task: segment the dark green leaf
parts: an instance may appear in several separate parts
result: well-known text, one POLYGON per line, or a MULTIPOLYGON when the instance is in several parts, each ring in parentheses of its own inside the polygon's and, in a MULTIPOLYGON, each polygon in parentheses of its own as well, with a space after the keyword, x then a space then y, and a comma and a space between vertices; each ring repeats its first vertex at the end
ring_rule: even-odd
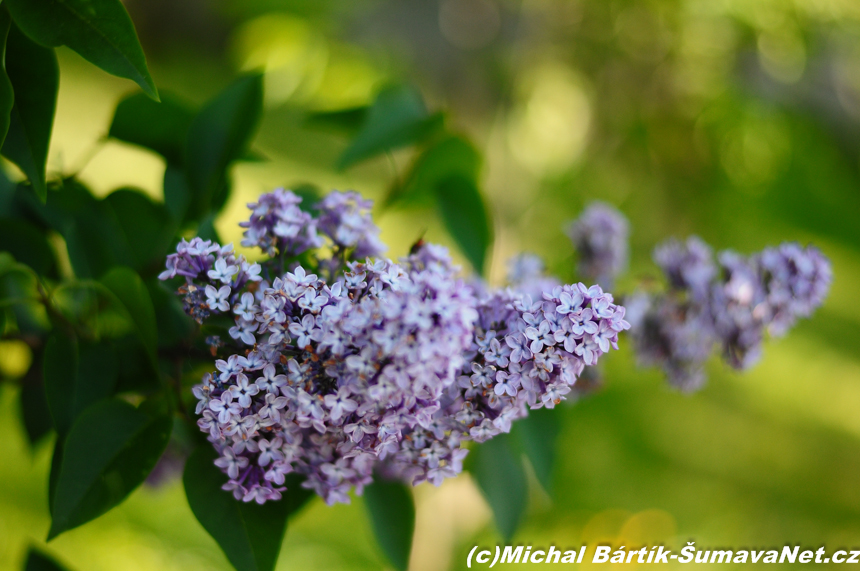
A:
POLYGON ((213 463, 217 456, 210 445, 202 445, 193 452, 186 462, 183 479, 187 499, 195 516, 204 528, 215 540, 237 571, 272 571, 277 561, 292 505, 289 499, 292 489, 286 492, 281 501, 270 501, 262 505, 252 502, 246 503, 235 499, 231 493, 221 489, 228 479, 213 463))
POLYGON ((46 176, 46 164, 53 123, 59 84, 59 67, 53 49, 40 46, 29 39, 13 24, 7 42, 6 69, 15 93, 15 104, 11 112, 9 130, 2 148, 2 154, 21 168, 26 175, 41 201, 45 202, 47 193, 46 176))
POLYGON ((506 542, 511 539, 518 526, 526 506, 528 497, 527 482, 520 455, 515 452, 508 436, 501 434, 479 445, 472 451, 471 470, 492 510, 497 527, 506 542))
POLYGON ((113 293, 128 313, 136 327, 137 332, 153 363, 156 361, 157 341, 157 329, 154 308, 148 292, 142 280, 133 270, 123 267, 115 267, 101 278, 101 283, 113 293))
POLYGON ((288 503, 288 512, 290 518, 299 511, 310 501, 317 496, 315 492, 301 486, 302 482, 306 479, 299 475, 294 473, 286 475, 284 484, 288 491, 284 493, 282 501, 288 503))
POLYGON ((181 299, 163 281, 152 279, 145 282, 154 306, 158 331, 157 335, 159 347, 171 347, 183 340, 191 337, 195 330, 194 321, 183 311, 181 299))
POLYGON ((78 355, 78 348, 76 340, 56 332, 49 338, 44 352, 43 365, 44 384, 47 402, 53 420, 53 424, 59 434, 65 434, 70 427, 74 417, 73 412, 73 407, 68 404, 68 395, 77 391, 67 391, 68 387, 77 387, 78 355))
POLYGON ((4 276, 10 274, 16 274, 21 273, 31 275, 31 271, 21 264, 19 264, 9 252, 0 251, 0 276, 4 276))
POLYGON ((302 202, 298 206, 304 211, 310 213, 316 216, 319 213, 313 208, 322 198, 322 193, 319 187, 311 183, 300 183, 289 187, 290 190, 298 196, 302 198, 302 202))
POLYGON ((75 220, 78 215, 92 209, 98 202, 87 187, 74 178, 66 178, 59 181, 52 181, 46 204, 42 205, 29 193, 21 191, 20 186, 14 198, 18 206, 31 218, 47 228, 54 229, 65 237, 75 224, 75 220))
POLYGON ((191 208, 193 217, 204 215, 211 210, 219 210, 226 201, 229 189, 228 172, 231 163, 241 158, 248 150, 262 114, 263 94, 262 74, 253 74, 241 78, 232 84, 206 105, 195 118, 189 130, 186 154, 186 167, 189 186, 192 192, 191 208))
POLYGON ((443 124, 443 115, 439 113, 429 114, 420 93, 413 88, 406 86, 393 86, 380 92, 355 138, 339 159, 337 165, 339 169, 344 169, 362 160, 402 147, 421 142, 438 132, 443 124))
POLYGON ((254 149, 250 149, 241 156, 236 160, 243 162, 254 163, 264 163, 270 161, 269 157, 261 152, 254 149))
POLYGON ((32 547, 31 547, 29 551, 25 566, 24 571, 66 571, 66 568, 51 557, 32 547))
POLYGON ((10 114, 14 104, 14 93, 12 85, 6 70, 5 64, 7 39, 11 23, 7 10, 0 10, 0 147, 1 147, 8 131, 10 122, 10 114))
POLYGON ((46 47, 67 46, 108 73, 135 81, 153 99, 158 99, 157 90, 147 68, 144 54, 139 42, 132 22, 120 0, 4 0, 14 21, 31 39, 46 47))
MULTIPOLYGON (((129 313, 112 292, 98 282, 88 281, 66 281, 52 291, 54 306, 67 322, 75 324, 88 338, 113 340, 136 334, 136 328, 129 313)), ((62 329, 66 329, 63 320, 55 320, 55 325, 62 329)))
POLYGON ((552 492, 552 476, 556 455, 556 444, 560 429, 560 411, 552 409, 543 408, 535 410, 531 410, 526 418, 516 421, 513 425, 513 432, 530 462, 540 483, 547 492, 552 492))
POLYGON ((492 240, 491 226, 484 202, 474 182, 462 176, 456 175, 439 181, 435 186, 437 205, 448 230, 478 274, 483 274, 486 254, 492 240))
POLYGON ((189 187, 185 171, 183 168, 168 164, 165 170, 163 186, 164 203, 174 221, 180 223, 185 220, 191 200, 191 191, 189 187))
POLYGON ((158 331, 157 338, 160 347, 169 347, 191 336, 195 330, 192 319, 183 311, 181 299, 175 294, 173 289, 160 280, 152 279, 145 282, 154 306, 158 331))
POLYGON ((355 134, 359 130, 366 120, 370 109, 370 106, 360 106, 332 111, 314 112, 308 114, 305 121, 308 126, 312 128, 329 129, 347 133, 348 134, 355 134))
POLYGON ((116 393, 133 392, 151 394, 157 391, 162 387, 158 372, 151 360, 148 353, 136 337, 128 336, 112 342, 119 366, 116 393))
POLYGON ((53 275, 56 264, 54 253, 46 238, 45 233, 24 219, 16 219, 0 218, 0 250, 6 251, 12 254, 16 260, 28 266, 41 275, 53 275))
POLYGON ((48 485, 48 495, 49 511, 53 512, 57 486, 59 479, 60 469, 62 464, 63 452, 63 446, 64 440, 58 436, 53 450, 51 466, 48 485))
POLYGON ((35 448, 44 437, 49 433, 52 428, 51 414, 47 403, 41 371, 41 363, 34 362, 29 372, 24 378, 20 395, 20 411, 22 420, 31 448, 35 448))
MULTIPOLYGON (((9 179, 7 173, 0 168, 0 216, 9 217, 20 213, 19 206, 16 199, 18 185, 9 179)), ((0 72, 0 81, 2 81, 2 72, 0 72)), ((2 146, 2 141, 0 141, 0 146, 2 146)), ((3 117, 0 117, 1 122, 3 117)))
POLYGON ((214 225, 216 214, 208 214, 200 223, 196 235, 204 240, 210 240, 217 243, 221 241, 217 230, 214 225))
POLYGON ((426 205, 432 204, 436 197, 435 188, 441 181, 456 175, 476 183, 481 164, 481 156, 472 144, 460 136, 450 136, 438 142, 422 153, 408 173, 402 186, 393 188, 386 199, 386 204, 401 203, 426 205))
POLYGON ((107 196, 103 201, 112 211, 125 242, 134 267, 140 271, 163 269, 164 257, 173 239, 174 229, 169 212, 163 204, 155 203, 140 191, 128 189, 120 189, 107 196))
POLYGON ((13 315, 18 332, 25 335, 32 335, 43 336, 50 328, 50 322, 43 305, 38 300, 37 283, 33 270, 22 264, 17 264, 8 252, 0 252, 0 300, 17 300, 7 310, 13 315))
POLYGON ((58 230, 65 238, 72 267, 79 278, 98 278, 115 265, 126 265, 144 272, 154 273, 163 266, 163 257, 173 238, 175 225, 165 205, 151 201, 141 190, 125 188, 115 191, 102 200, 97 202, 84 190, 76 190, 80 185, 65 181, 62 192, 50 192, 47 208, 43 212, 50 225, 58 230), (59 198, 71 190, 75 195, 59 198))
POLYGON ((172 418, 168 415, 151 416, 123 401, 107 400, 91 406, 74 423, 65 441, 52 510, 52 524, 48 535, 49 539, 98 517, 123 501, 148 475, 167 445, 172 427, 172 418))
POLYGON ((415 511, 414 502, 411 492, 403 483, 387 481, 377 477, 373 483, 364 489, 365 502, 368 508, 376 537, 385 554, 397 570, 404 571, 408 568, 415 523, 415 511))
MULTIPOLYGON (((98 277, 117 264, 135 266, 135 260, 120 218, 111 206, 112 200, 96 200, 85 186, 73 178, 67 178, 59 181, 57 190, 51 190, 45 207, 37 207, 24 201, 24 209, 35 219, 60 233, 65 239, 70 261, 76 277, 84 279, 98 277)), ((152 208, 161 209, 155 205, 142 214, 147 215, 152 208)))
POLYGON ((49 339, 45 349, 43 363, 44 387, 46 399, 54 426, 61 437, 66 435, 77 418, 94 403, 111 395, 116 387, 118 371, 118 366, 114 352, 108 344, 77 343, 75 340, 56 332, 49 339))
POLYGON ((186 138, 195 114, 193 107, 179 97, 170 93, 162 92, 160 104, 155 102, 143 93, 138 93, 128 96, 118 104, 109 131, 109 136, 129 143, 147 148, 163 156, 169 164, 179 165, 183 162, 186 138))

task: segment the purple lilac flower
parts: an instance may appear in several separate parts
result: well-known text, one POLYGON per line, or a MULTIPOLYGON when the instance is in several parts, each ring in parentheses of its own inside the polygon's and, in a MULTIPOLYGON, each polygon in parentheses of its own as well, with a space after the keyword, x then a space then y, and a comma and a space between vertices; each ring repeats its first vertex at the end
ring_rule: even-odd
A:
POLYGON ((315 207, 320 211, 319 224, 320 231, 330 238, 335 245, 345 249, 354 249, 354 257, 358 259, 377 256, 384 252, 387 248, 378 238, 379 230, 373 222, 370 213, 372 202, 363 198, 357 193, 352 191, 346 192, 332 191, 315 207))
POLYGON ((803 248, 798 243, 784 243, 777 247, 764 249, 757 258, 757 264, 766 289, 767 302, 771 312, 771 320, 767 329, 773 336, 783 336, 799 317, 808 317, 822 303, 828 292, 832 278, 832 270, 829 260, 814 246, 803 248))
POLYGON ((594 281, 606 288, 610 288, 618 275, 626 268, 628 260, 628 248, 629 226, 626 218, 611 205, 600 202, 592 202, 569 227, 568 234, 579 257, 577 269, 579 275, 589 281, 594 281))
POLYGON ((299 206, 303 199, 290 191, 281 188, 260 196, 258 202, 247 204, 253 212, 249 220, 240 224, 245 230, 241 244, 246 247, 258 247, 266 254, 273 257, 279 254, 294 256, 322 245, 322 239, 317 233, 316 222, 309 213, 303 211, 299 206))
MULTIPOLYGON (((350 489, 360 493, 375 471, 416 484, 427 480, 435 484, 462 471, 466 440, 483 440, 510 430, 512 422, 526 415, 529 408, 552 407, 567 396, 583 369, 617 345, 617 334, 628 327, 623 308, 598 286, 565 286, 535 273, 536 263, 520 260, 521 289, 478 291, 459 278, 445 248, 426 244, 399 263, 382 259, 350 260, 350 255, 375 255, 383 249, 369 214, 370 204, 355 193, 332 193, 318 205, 319 219, 300 212, 293 194, 280 189, 254 202, 243 245, 261 247, 267 254, 291 255, 320 245, 316 231, 332 240, 332 259, 320 259, 316 274, 296 264, 270 281, 261 279, 261 268, 233 254, 231 247, 196 240, 180 244, 168 260, 163 279, 183 275, 188 313, 202 319, 215 312, 232 313, 234 324, 229 330, 232 352, 214 362, 214 368, 192 392, 198 400, 199 426, 219 453, 217 464, 231 478, 225 486, 238 500, 262 502, 280 499, 288 473, 294 473, 329 503, 349 501, 350 489)), ((278 265, 263 261, 268 277, 278 265)))
POLYGON ((195 238, 188 242, 182 239, 176 248, 176 253, 169 255, 166 262, 166 270, 158 276, 163 280, 184 276, 186 283, 178 290, 183 296, 183 305, 186 313, 201 323, 213 313, 228 312, 238 300, 240 291, 249 284, 259 282, 261 269, 259 264, 248 262, 243 256, 234 254, 232 245, 221 247, 219 244, 195 238))
POLYGON ((644 364, 659 366, 667 373, 670 383, 684 390, 693 390, 705 384, 704 364, 715 346, 720 346, 724 360, 735 369, 747 369, 760 358, 765 332, 780 336, 800 317, 807 317, 822 303, 827 293, 832 276, 829 262, 816 248, 787 243, 751 256, 743 256, 731 251, 720 252, 714 265, 710 248, 698 238, 692 237, 684 244, 671 240, 655 249, 655 260, 664 272, 670 287, 668 291, 658 295, 639 294, 627 300, 629 321, 633 324, 634 345, 639 361, 644 364))
POLYGON ((717 273, 717 269, 713 261, 713 254, 711 249, 706 243, 696 236, 692 236, 683 244, 674 239, 670 239, 654 249, 654 260, 664 273, 671 288, 680 291, 687 290, 696 300, 701 300, 708 295, 711 283, 717 273))

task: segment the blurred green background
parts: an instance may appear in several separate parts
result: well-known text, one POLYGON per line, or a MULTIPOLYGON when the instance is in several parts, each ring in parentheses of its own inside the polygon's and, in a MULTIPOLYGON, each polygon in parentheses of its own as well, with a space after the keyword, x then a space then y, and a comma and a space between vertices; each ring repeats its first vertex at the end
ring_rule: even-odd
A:
MULTIPOLYGON (((699 235, 716 247, 749 252, 786 240, 815 243, 833 260, 835 280, 826 305, 784 339, 769 342, 762 363, 745 374, 732 373, 715 360, 706 389, 689 396, 671 391, 656 371, 636 369, 628 344, 605 359, 602 390, 556 412, 564 418, 554 488, 549 494, 534 486, 528 515, 514 541, 538 546, 577 547, 583 541, 610 540, 632 547, 657 541, 679 548, 691 538, 701 547, 775 547, 790 543, 833 549, 860 545, 860 305, 855 298, 860 277, 860 4, 853 0, 356 0, 348 3, 291 0, 127 0, 157 86, 201 104, 224 87, 240 69, 266 68, 266 111, 254 146, 270 160, 238 166, 231 201, 216 225, 225 241, 238 241, 245 203, 272 187, 310 182, 324 188, 355 189, 379 201, 409 166, 409 149, 338 173, 332 166, 349 141, 341 134, 307 126, 306 112, 366 105, 387 81, 418 85, 432 109, 446 109, 449 127, 468 136, 485 155, 481 187, 493 213, 495 240, 488 272, 491 283, 502 283, 505 259, 522 250, 539 253, 564 280, 573 278, 573 254, 562 228, 592 198, 614 203, 632 220, 632 270, 616 289, 620 294, 656 276, 649 254, 655 244, 670 236, 699 235)), ((78 571, 230 569, 215 543, 194 520, 177 478, 158 488, 144 486, 116 510, 51 542, 47 550, 78 571)), ((77 174, 100 195, 130 185, 160 198, 164 163, 156 155, 105 138, 115 104, 135 86, 101 72, 69 50, 60 49, 61 85, 48 169, 53 174, 77 174)), ((46 494, 50 443, 31 453, 18 420, 16 388, 3 382, 0 406, 0 569, 19 569, 28 544, 42 545, 49 523, 46 494)), ((499 542, 481 495, 466 475, 437 487, 417 487, 418 517, 411 569, 462 569, 471 546, 499 542)), ((385 566, 359 498, 350 506, 327 507, 317 499, 290 524, 278 569, 378 569, 385 566)), ((434 210, 415 205, 376 212, 391 257, 403 255, 417 238, 453 245, 434 210)), ((0 372, 11 378, 29 358, 17 344, 0 346, 0 372)))

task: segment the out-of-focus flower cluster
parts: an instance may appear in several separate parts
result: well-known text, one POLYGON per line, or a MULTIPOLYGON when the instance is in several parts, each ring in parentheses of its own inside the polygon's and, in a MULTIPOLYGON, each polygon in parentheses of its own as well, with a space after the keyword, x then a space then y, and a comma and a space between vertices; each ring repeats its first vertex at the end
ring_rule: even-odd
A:
POLYGON ((598 286, 564 285, 533 275, 508 289, 490 292, 461 280, 444 249, 426 244, 399 263, 371 257, 384 250, 369 214, 370 204, 354 193, 333 192, 314 207, 315 215, 300 209, 301 199, 289 191, 277 190, 252 203, 243 246, 258 246, 269 259, 253 265, 227 247, 198 239, 180 243, 161 278, 185 277, 178 291, 185 298, 185 310, 200 322, 219 312, 233 317, 229 341, 210 344, 222 357, 194 390, 200 426, 220 454, 216 464, 230 476, 226 486, 239 500, 263 502, 280 498, 288 475, 295 474, 329 503, 348 501, 351 488, 359 493, 372 479, 374 471, 415 484, 426 480, 437 484, 461 471, 467 440, 483 441, 511 429, 511 422, 526 415, 529 408, 552 407, 565 397, 584 369, 617 344, 619 332, 627 328, 624 309, 598 286))
POLYGON ((628 261, 629 224, 626 218, 612 206, 602 202, 592 202, 568 228, 568 234, 578 255, 577 276, 587 281, 593 281, 608 289, 612 287, 615 278, 626 269, 628 261))
POLYGON ((662 367, 672 384, 684 390, 698 389, 705 381, 704 364, 715 346, 720 346, 724 360, 733 368, 746 369, 760 358, 765 331, 775 336, 783 336, 799 317, 807 317, 822 303, 829 289, 832 276, 830 263, 817 248, 788 242, 746 257, 731 251, 722 251, 714 258, 711 248, 697 237, 691 237, 684 243, 672 240, 655 248, 654 258, 669 283, 667 292, 656 295, 636 293, 627 302, 636 353, 642 363, 662 367))
MULTIPOLYGON (((818 249, 789 242, 747 257, 728 250, 719 252, 715 259, 711 248, 699 238, 692 237, 683 243, 671 239, 655 249, 654 260, 663 273, 668 286, 665 292, 636 291, 623 299, 639 363, 662 368, 671 384, 683 390, 695 390, 705 383, 704 364, 718 346, 724 360, 736 369, 746 369, 759 359, 765 331, 774 336, 783 336, 799 317, 807 317, 822 303, 828 292, 832 276, 830 263, 818 249)), ((612 282, 626 266, 628 229, 627 219, 611 205, 597 202, 590 205, 570 227, 569 234, 578 255, 579 275, 605 285, 612 282)), ((522 275, 525 287, 541 278, 542 268, 533 263, 521 264, 513 272, 522 275)))

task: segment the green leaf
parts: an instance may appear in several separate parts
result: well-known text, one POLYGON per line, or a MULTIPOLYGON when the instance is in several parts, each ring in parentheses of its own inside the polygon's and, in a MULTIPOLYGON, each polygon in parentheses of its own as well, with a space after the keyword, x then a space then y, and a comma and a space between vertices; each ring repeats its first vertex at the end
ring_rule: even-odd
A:
POLYGON ((161 102, 157 103, 142 93, 136 93, 125 98, 117 106, 109 132, 109 136, 123 141, 149 149, 161 155, 169 164, 181 165, 184 159, 185 143, 188 132, 195 115, 192 105, 174 94, 161 92, 161 102))
POLYGON ((294 473, 286 475, 284 484, 288 491, 284 493, 281 501, 286 502, 288 506, 289 517, 291 517, 302 509, 306 504, 317 496, 315 492, 301 486, 306 478, 294 473))
POLYGON ((38 297, 36 277, 30 268, 22 264, 15 263, 13 257, 6 252, 0 252, 0 299, 7 300, 17 300, 12 306, 7 308, 8 313, 14 316, 14 321, 18 331, 23 335, 35 335, 41 337, 47 333, 51 326, 50 321, 43 305, 37 301, 38 297))
POLYGON ((217 456, 210 445, 202 445, 193 452, 186 462, 183 479, 187 499, 193 513, 204 528, 215 540, 237 571, 272 571, 275 566, 287 526, 288 517, 295 507, 289 498, 295 487, 291 485, 281 501, 269 501, 262 505, 252 502, 246 503, 235 499, 231 493, 221 489, 228 479, 213 463, 217 456))
POLYGON ((6 55, 7 39, 11 23, 7 10, 0 10, 0 146, 1 148, 9 129, 10 121, 10 116, 14 103, 14 93, 12 85, 7 72, 5 63, 6 55))
POLYGON ((55 332, 49 339, 44 352, 43 367, 45 396, 54 426, 61 438, 67 434, 76 419, 88 408, 95 403, 111 395, 116 387, 118 372, 118 365, 112 348, 107 344, 77 343, 74 339, 55 332))
POLYGON ((32 547, 31 547, 29 551, 25 566, 23 571, 66 571, 66 568, 51 557, 32 547))
POLYGON ((457 175, 476 183, 482 161, 481 156, 472 144, 460 136, 452 135, 433 145, 419 156, 410 170, 401 186, 393 188, 385 200, 386 204, 400 203, 424 205, 432 204, 436 197, 435 189, 438 184, 448 178, 457 175))
POLYGON ((46 165, 56 105, 59 82, 59 69, 54 49, 43 47, 32 41, 13 24, 7 42, 6 69, 15 93, 15 104, 11 111, 9 130, 2 148, 2 154, 18 166, 26 174, 38 197, 44 203, 47 195, 46 174, 46 165))
POLYGON ((482 198, 474 182, 462 176, 455 175, 439 181, 434 187, 437 199, 437 206, 449 232, 479 275, 484 272, 486 254, 492 239, 491 227, 488 214, 482 198))
POLYGON ((112 211, 125 242, 134 268, 140 271, 148 270, 153 271, 163 269, 164 257, 172 242, 175 228, 170 214, 164 205, 153 201, 140 191, 129 189, 119 189, 107 196, 103 202, 112 211))
POLYGON ((265 163, 270 161, 269 157, 263 153, 254 149, 250 149, 241 155, 237 160, 242 162, 255 163, 265 163))
POLYGON ((122 228, 106 202, 96 200, 85 186, 73 179, 64 179, 61 191, 49 193, 47 207, 42 211, 50 225, 62 234, 65 239, 70 261, 77 278, 98 278, 116 264, 134 265, 122 228))
POLYGON ((168 163, 165 171, 163 183, 163 193, 165 205, 175 223, 180 223, 185 220, 191 201, 191 192, 184 169, 168 163))
POLYGON ((441 113, 429 114, 420 93, 410 86, 394 86, 381 91, 367 114, 367 117, 355 138, 339 159, 337 165, 338 169, 344 169, 365 159, 402 147, 421 142, 438 132, 443 125, 444 119, 441 113))
MULTIPOLYGON (((21 209, 19 202, 17 199, 19 193, 18 184, 12 182, 4 170, 0 169, 0 216, 8 217, 19 213, 21 209)), ((5 71, 4 67, 0 66, 0 82, 2 82, 5 71)), ((0 102, 3 101, 1 93, 0 95, 0 102)), ((2 114, 0 114, 0 122, 2 122, 2 114)), ((0 21, 0 30, 2 30, 2 24, 0 21)), ((2 109, 2 103, 0 103, 0 109, 2 109)), ((2 146, 2 140, 0 140, 0 146, 2 146)), ((0 15, 0 20, 2 20, 2 15, 0 15)), ((3 86, 0 86, 1 91, 3 86)))
POLYGON ((59 479, 60 469, 62 464, 63 452, 63 439, 58 437, 55 444, 52 456, 51 469, 50 468, 48 487, 48 499, 49 511, 53 512, 57 486, 59 479))
POLYGON ((129 336, 112 342, 119 365, 116 393, 133 392, 147 394, 152 394, 163 388, 159 374, 148 353, 136 337, 129 336))
POLYGON ((81 525, 101 515, 120 503, 146 478, 165 449, 172 429, 172 418, 168 415, 149 415, 123 401, 107 400, 91 406, 74 423, 65 441, 52 510, 52 522, 48 537, 49 540, 66 531, 81 525))
POLYGON ((135 81, 153 99, 158 100, 157 90, 147 68, 146 61, 132 22, 120 0, 5 0, 14 21, 28 36, 41 45, 48 47, 67 46, 108 73, 135 81))
POLYGON ((364 492, 365 502, 369 512, 377 540, 391 563, 400 571, 404 571, 408 568, 415 523, 415 510, 413 497, 410 491, 403 483, 394 481, 387 481, 377 477, 371 485, 365 487, 364 492))
POLYGON ((68 395, 77 392, 73 390, 66 393, 67 387, 77 387, 78 355, 78 347, 75 339, 56 332, 49 338, 44 352, 43 363, 44 386, 48 405, 53 420, 53 424, 59 434, 65 434, 70 427, 73 419, 73 406, 69 405, 68 395))
MULTIPOLYGON (((73 323, 87 338, 107 340, 114 340, 134 336, 136 329, 129 313, 112 292, 98 282, 90 281, 65 281, 51 292, 55 307, 64 319, 55 319, 55 326, 61 330, 65 330, 65 322, 73 323)), ((140 344, 135 336, 135 341, 140 344)))
POLYGON ((292 186, 288 187, 291 191, 302 199, 298 206, 302 210, 316 216, 320 213, 313 208, 321 201, 323 194, 320 188, 314 184, 305 182, 296 184, 292 186))
POLYGON ((505 540, 509 542, 517 528, 525 509, 528 497, 527 482, 520 455, 515 452, 508 436, 501 434, 481 444, 471 451, 471 470, 481 490, 488 502, 493 512, 496 525, 505 540))
POLYGON ((556 455, 556 447, 557 439, 561 429, 559 410, 543 408, 529 411, 528 416, 514 422, 512 432, 529 460, 541 485, 548 493, 552 493, 552 476, 556 455))
POLYGON ((310 112, 305 119, 305 123, 308 127, 320 129, 328 129, 343 132, 352 135, 358 132, 366 120, 370 109, 370 106, 360 106, 330 111, 310 112))
POLYGON ((40 365, 35 362, 24 379, 20 394, 20 412, 23 425, 31 448, 35 448, 39 443, 52 429, 51 415, 48 407, 40 365))
POLYGON ((197 219, 211 210, 218 211, 226 202, 229 192, 228 170, 230 165, 248 152, 250 143, 261 118, 263 101, 263 78, 259 73, 242 77, 229 86, 205 106, 195 118, 189 130, 186 152, 186 169, 188 182, 192 195, 190 202, 192 219, 197 219))
POLYGON ((214 225, 216 216, 215 214, 209 214, 203 218, 198 227, 196 234, 199 237, 204 240, 210 240, 217 243, 221 242, 220 237, 214 225))
POLYGON ((48 242, 44 232, 29 222, 23 219, 0 218, 0 250, 6 251, 12 254, 16 260, 28 266, 41 275, 53 274, 56 264, 53 250, 48 242))
POLYGON ((86 186, 73 178, 67 178, 51 183, 52 188, 44 205, 39 203, 30 193, 20 192, 20 184, 13 198, 19 207, 32 219, 45 227, 54 229, 65 237, 74 225, 75 219, 80 213, 91 209, 98 202, 86 186))
POLYGON ((153 304, 145 285, 137 273, 129 268, 121 267, 115 267, 102 277, 100 281, 105 287, 113 293, 128 313, 136 327, 137 332, 153 363, 156 364, 157 338, 157 328, 153 304))
POLYGON ((190 339, 195 331, 194 321, 184 312, 181 299, 163 281, 156 279, 149 279, 146 283, 154 308, 156 316, 157 332, 159 347, 172 347, 184 340, 190 339))

